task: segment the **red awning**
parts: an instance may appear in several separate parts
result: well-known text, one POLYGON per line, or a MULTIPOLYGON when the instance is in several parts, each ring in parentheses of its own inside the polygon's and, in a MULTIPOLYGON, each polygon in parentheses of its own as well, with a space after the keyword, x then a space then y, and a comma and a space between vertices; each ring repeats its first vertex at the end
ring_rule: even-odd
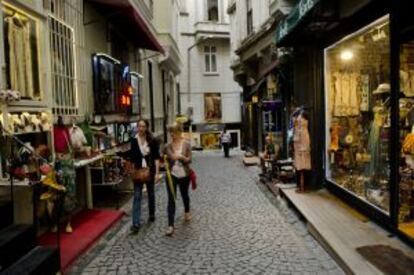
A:
POLYGON ((151 30, 145 19, 132 2, 132 0, 88 0, 89 2, 98 4, 109 11, 108 19, 118 25, 121 32, 140 47, 159 52, 164 54, 164 50, 156 36, 151 30))

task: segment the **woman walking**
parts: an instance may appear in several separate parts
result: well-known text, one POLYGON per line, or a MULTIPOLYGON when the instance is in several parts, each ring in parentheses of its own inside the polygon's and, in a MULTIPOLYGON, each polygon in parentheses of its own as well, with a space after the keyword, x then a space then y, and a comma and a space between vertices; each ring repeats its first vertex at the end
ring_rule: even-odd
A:
POLYGON ((168 227, 166 235, 171 237, 174 233, 174 220, 176 207, 175 202, 175 196, 178 185, 184 205, 185 210, 184 219, 186 221, 190 221, 191 219, 189 191, 190 179, 189 175, 190 171, 191 155, 191 146, 189 142, 182 137, 182 128, 181 124, 176 123, 168 127, 172 139, 171 143, 166 146, 166 153, 168 160, 168 167, 169 165, 172 180, 172 184, 166 184, 168 196, 168 227))
POLYGON ((143 119, 140 119, 137 124, 137 133, 130 141, 131 147, 127 154, 127 161, 129 161, 133 169, 131 170, 136 171, 148 169, 149 171, 149 177, 145 181, 133 176, 134 186, 133 210, 132 217, 133 215, 131 233, 136 234, 140 230, 141 207, 141 203, 143 184, 146 184, 148 196, 149 222, 155 222, 155 199, 154 190, 155 180, 158 179, 159 169, 159 161, 160 157, 158 144, 149 129, 149 122, 143 119))

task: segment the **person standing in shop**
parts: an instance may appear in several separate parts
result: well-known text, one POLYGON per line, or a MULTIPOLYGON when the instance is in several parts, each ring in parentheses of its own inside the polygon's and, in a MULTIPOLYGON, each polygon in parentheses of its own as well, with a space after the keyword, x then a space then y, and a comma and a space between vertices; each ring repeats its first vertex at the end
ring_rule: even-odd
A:
POLYGON ((160 156, 158 143, 149 130, 149 121, 142 119, 140 119, 137 124, 137 134, 130 139, 131 146, 129 151, 126 153, 125 158, 128 163, 136 169, 145 168, 149 168, 150 172, 150 179, 146 182, 141 182, 137 180, 134 180, 134 190, 131 233, 134 234, 138 233, 140 228, 141 210, 141 202, 143 186, 146 183, 148 198, 149 217, 148 222, 155 222, 155 200, 154 187, 155 183, 159 178, 159 164, 160 156))
POLYGON ((185 210, 184 221, 189 222, 192 218, 190 210, 190 199, 189 195, 190 177, 190 164, 192 160, 191 143, 182 137, 183 130, 181 124, 175 123, 167 128, 171 136, 172 141, 166 146, 165 151, 168 164, 167 166, 169 170, 168 172, 171 176, 171 183, 167 179, 166 185, 168 196, 168 228, 166 232, 166 236, 172 236, 174 233, 174 221, 176 206, 175 201, 177 192, 177 186, 179 188, 184 205, 185 210))
POLYGON ((231 143, 231 137, 230 133, 228 133, 226 129, 224 129, 220 136, 221 145, 222 145, 224 153, 224 157, 228 158, 229 156, 229 151, 231 143))

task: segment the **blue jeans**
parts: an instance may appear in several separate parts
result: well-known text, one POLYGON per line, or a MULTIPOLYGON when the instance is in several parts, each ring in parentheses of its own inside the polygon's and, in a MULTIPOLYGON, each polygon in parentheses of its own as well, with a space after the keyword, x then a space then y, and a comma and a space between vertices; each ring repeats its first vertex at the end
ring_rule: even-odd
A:
MULTIPOLYGON (((134 183, 134 188, 133 209, 132 217, 133 219, 133 226, 140 226, 141 210, 141 201, 142 195, 143 183, 134 183)), ((155 201, 154 186, 154 182, 152 179, 150 182, 146 183, 147 187, 148 201, 149 217, 155 217, 155 201)))

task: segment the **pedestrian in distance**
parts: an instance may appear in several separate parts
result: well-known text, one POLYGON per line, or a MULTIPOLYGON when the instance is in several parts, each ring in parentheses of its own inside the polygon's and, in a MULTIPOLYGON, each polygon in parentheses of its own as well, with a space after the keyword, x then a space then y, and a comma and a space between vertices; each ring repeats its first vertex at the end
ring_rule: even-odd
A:
POLYGON ((228 158, 229 157, 229 153, 231 142, 231 137, 230 133, 228 133, 226 129, 224 129, 220 136, 221 145, 222 145, 224 153, 224 157, 228 158))
POLYGON ((181 136, 183 131, 182 125, 177 122, 168 127, 171 138, 171 142, 166 146, 165 150, 167 165, 167 171, 170 175, 169 180, 166 181, 166 185, 168 196, 168 205, 167 209, 168 215, 168 227, 166 233, 167 236, 172 236, 174 233, 174 223, 176 207, 175 201, 176 197, 177 186, 180 191, 185 210, 184 221, 189 222, 192 218, 190 210, 190 199, 189 195, 190 177, 190 164, 192 160, 191 144, 181 136))
POLYGON ((159 178, 159 165, 160 155, 158 142, 155 139, 149 129, 149 121, 142 119, 140 119, 137 124, 137 134, 130 139, 130 149, 124 156, 128 167, 131 172, 134 185, 134 190, 132 216, 131 234, 137 234, 140 228, 141 210, 141 202, 143 186, 146 183, 148 198, 149 222, 155 222, 155 200, 154 187, 155 183, 159 178))

